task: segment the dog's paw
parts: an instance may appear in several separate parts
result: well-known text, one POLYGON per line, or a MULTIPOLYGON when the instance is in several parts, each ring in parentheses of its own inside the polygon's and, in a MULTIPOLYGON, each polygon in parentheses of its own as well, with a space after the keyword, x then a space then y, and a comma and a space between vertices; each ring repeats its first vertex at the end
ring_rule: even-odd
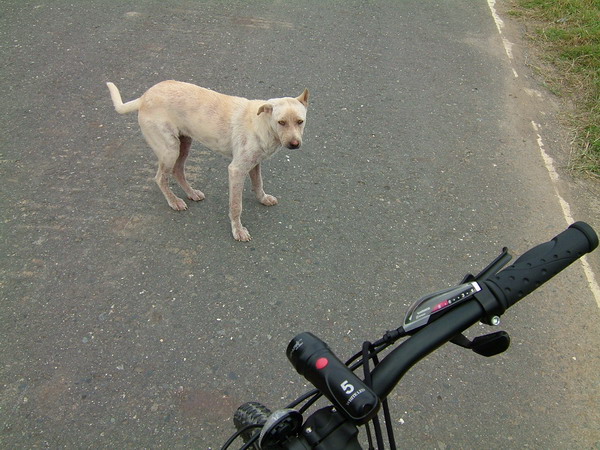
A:
POLYGON ((205 196, 201 191, 197 190, 193 190, 192 193, 188 194, 188 198, 191 200, 196 201, 201 201, 205 199, 205 196))
POLYGON ((278 201, 277 198, 271 195, 265 194, 263 198, 259 202, 266 206, 272 206, 277 205, 278 201))
POLYGON ((177 211, 181 211, 189 209, 188 208, 187 204, 181 199, 177 197, 172 201, 169 201, 169 206, 173 209, 177 211))
POLYGON ((243 227, 236 229, 232 230, 233 235, 234 239, 238 241, 245 242, 249 241, 252 239, 250 234, 248 231, 245 227, 243 227))

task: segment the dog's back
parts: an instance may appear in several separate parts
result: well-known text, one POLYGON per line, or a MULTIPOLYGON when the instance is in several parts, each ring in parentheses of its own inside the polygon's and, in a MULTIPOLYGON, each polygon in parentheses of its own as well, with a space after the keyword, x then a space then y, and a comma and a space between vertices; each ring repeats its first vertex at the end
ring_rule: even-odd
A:
POLYGON ((176 129, 178 134, 191 137, 214 151, 231 156, 231 132, 232 122, 240 111, 246 109, 250 101, 244 98, 226 95, 188 83, 173 81, 164 81, 153 86, 141 96, 139 110, 139 121, 156 125, 160 123, 176 129))

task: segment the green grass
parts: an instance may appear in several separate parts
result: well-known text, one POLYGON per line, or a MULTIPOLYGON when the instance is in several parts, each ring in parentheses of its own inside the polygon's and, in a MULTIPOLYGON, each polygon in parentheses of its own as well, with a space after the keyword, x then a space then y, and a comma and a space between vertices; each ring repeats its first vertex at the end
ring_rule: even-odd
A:
POLYGON ((579 156, 573 160, 573 167, 600 177, 600 0, 515 0, 512 15, 532 23, 535 29, 532 37, 542 52, 545 59, 553 69, 544 73, 550 89, 555 93, 573 101, 576 110, 569 119, 569 124, 574 129, 575 144, 579 150, 579 156))

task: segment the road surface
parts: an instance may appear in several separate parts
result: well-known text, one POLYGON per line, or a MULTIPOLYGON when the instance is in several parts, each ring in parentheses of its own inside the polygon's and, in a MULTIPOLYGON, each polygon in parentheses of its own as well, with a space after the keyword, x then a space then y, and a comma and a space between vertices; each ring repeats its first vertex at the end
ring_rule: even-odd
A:
MULTIPOLYGON (((458 282, 466 272, 477 272, 506 245, 517 255, 563 230, 568 224, 557 193, 570 204, 572 217, 600 228, 597 199, 563 171, 565 138, 556 119, 556 105, 523 63, 528 53, 506 26, 501 37, 488 3, 482 0, 375 2, 289 2, 149 1, 132 4, 93 0, 84 3, 5 0, 0 15, 2 73, 0 143, 2 241, 0 291, 0 448, 218 448, 232 431, 231 414, 240 403, 255 399, 274 407, 283 406, 308 388, 284 358, 288 341, 302 330, 319 334, 342 358, 399 324, 413 299, 458 282), (156 160, 139 132, 135 115, 119 116, 113 108, 104 82, 114 81, 127 101, 163 79, 188 81, 232 95, 259 98, 299 95, 306 86, 311 94, 304 144, 300 150, 282 150, 263 168, 266 190, 279 198, 280 204, 269 209, 255 202, 247 184, 242 218, 254 238, 249 244, 232 241, 227 215, 227 161, 194 144, 188 166, 190 178, 208 197, 182 213, 170 210, 153 181, 156 160), (539 144, 555 159, 561 180, 552 182, 539 144), (509 60, 502 37, 517 43, 509 60)), ((590 448, 600 445, 598 395, 598 304, 579 263, 504 315, 503 326, 513 338, 507 353, 488 360, 455 347, 444 348, 413 369, 391 395, 397 438, 404 448, 590 448)), ((598 276, 598 255, 587 258, 598 276)))

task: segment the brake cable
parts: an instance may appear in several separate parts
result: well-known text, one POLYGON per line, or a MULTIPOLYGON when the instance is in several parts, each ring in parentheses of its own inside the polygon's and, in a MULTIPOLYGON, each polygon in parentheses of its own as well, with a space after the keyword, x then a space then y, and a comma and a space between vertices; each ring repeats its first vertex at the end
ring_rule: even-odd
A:
MULTIPOLYGON (((380 363, 376 354, 392 343, 388 342, 381 349, 375 350, 374 345, 368 341, 364 341, 362 348, 362 362, 364 374, 364 382, 370 387, 372 387, 372 382, 371 371, 369 367, 369 359, 373 359, 374 366, 380 363)), ((387 435, 391 450, 396 450, 395 440, 387 398, 381 399, 387 435)), ((372 421, 377 444, 380 449, 384 449, 383 438, 379 417, 375 416, 372 421)), ((367 423, 365 427, 367 431, 368 440, 370 449, 373 449, 369 425, 367 423)))

